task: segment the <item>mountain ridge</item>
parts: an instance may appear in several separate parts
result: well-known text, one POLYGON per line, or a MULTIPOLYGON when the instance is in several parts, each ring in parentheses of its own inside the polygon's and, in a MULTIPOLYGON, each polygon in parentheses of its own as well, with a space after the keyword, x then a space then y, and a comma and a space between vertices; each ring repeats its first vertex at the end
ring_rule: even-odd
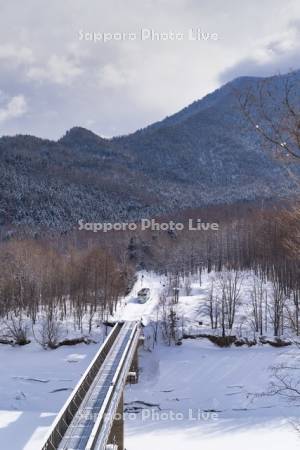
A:
MULTIPOLYGON (((10 224, 66 229, 76 226, 77 220, 96 221, 134 220, 144 217, 169 213, 173 210, 246 200, 272 199, 287 197, 299 190, 294 181, 288 178, 284 166, 262 150, 259 137, 247 124, 237 105, 235 90, 245 88, 249 83, 255 86, 262 78, 240 77, 222 87, 171 116, 128 135, 106 139, 82 127, 72 127, 57 141, 25 135, 0 138, 0 158, 1 164, 0 224, 10 224)), ((284 76, 269 78, 279 92, 284 76)), ((300 71, 296 76, 300 78, 300 71)))

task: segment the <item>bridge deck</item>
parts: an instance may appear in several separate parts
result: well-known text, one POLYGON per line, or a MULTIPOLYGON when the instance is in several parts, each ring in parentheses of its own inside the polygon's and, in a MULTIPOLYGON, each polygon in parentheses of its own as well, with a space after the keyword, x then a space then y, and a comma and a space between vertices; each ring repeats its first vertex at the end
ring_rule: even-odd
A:
POLYGON ((111 387, 114 376, 119 365, 133 330, 135 323, 130 322, 126 322, 122 327, 95 379, 85 395, 79 408, 61 441, 58 450, 75 450, 85 449, 96 421, 98 415, 111 387))

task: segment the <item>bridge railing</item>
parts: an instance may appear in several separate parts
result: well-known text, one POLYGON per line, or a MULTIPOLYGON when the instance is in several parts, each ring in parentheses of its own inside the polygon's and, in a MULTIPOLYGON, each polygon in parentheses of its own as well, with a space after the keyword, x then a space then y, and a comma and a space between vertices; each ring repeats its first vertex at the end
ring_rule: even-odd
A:
POLYGON ((80 406, 88 390, 95 378, 99 370, 114 342, 122 326, 122 323, 117 323, 112 330, 102 345, 87 369, 76 386, 53 423, 42 447, 42 450, 57 450, 61 441, 73 418, 80 406))
POLYGON ((119 400, 124 388, 126 381, 128 372, 134 353, 137 349, 140 335, 140 326, 136 323, 133 328, 129 339, 119 364, 116 370, 112 384, 103 403, 102 407, 99 413, 88 442, 86 446, 86 450, 93 450, 96 448, 104 448, 106 441, 109 436, 110 429, 114 420, 119 400))

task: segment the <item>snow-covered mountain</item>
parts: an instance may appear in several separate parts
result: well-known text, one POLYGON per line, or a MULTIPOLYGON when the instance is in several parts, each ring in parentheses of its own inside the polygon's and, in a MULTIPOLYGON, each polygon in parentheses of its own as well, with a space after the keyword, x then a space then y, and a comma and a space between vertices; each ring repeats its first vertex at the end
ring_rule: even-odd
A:
MULTIPOLYGON (((40 225, 55 228, 66 228, 74 226, 80 218, 89 221, 133 219, 170 212, 176 209, 222 203, 232 203, 238 200, 274 199, 292 194, 299 188, 289 176, 283 163, 274 159, 264 151, 258 135, 247 124, 238 106, 236 92, 250 85, 257 86, 259 79, 246 77, 237 79, 172 116, 127 136, 105 139, 83 128, 77 127, 71 129, 57 142, 26 136, 4 137, 0 139, 0 180, 1 185, 0 218, 1 224, 14 224, 40 225)), ((285 76, 271 77, 270 82, 278 96, 280 102, 285 76)), ((300 79, 300 72, 295 76, 300 79)))

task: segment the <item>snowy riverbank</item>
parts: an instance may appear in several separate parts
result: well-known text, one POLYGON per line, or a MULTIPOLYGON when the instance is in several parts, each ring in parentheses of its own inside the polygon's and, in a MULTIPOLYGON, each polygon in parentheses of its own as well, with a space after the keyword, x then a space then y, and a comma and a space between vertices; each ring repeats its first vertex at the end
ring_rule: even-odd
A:
MULTIPOLYGON (((167 447, 180 450, 185 447, 198 450, 201 445, 207 450, 223 449, 227 450, 254 449, 263 450, 269 447, 276 450, 285 447, 293 450, 299 447, 298 420, 300 401, 291 403, 277 395, 268 395, 270 382, 273 375, 271 367, 281 365, 296 365, 300 360, 300 352, 296 345, 280 348, 274 348, 268 345, 237 348, 218 348, 206 339, 184 340, 182 345, 169 347, 161 342, 153 348, 150 341, 146 340, 145 349, 140 352, 141 371, 139 385, 127 386, 125 396, 126 408, 125 443, 127 450, 150 449, 163 450, 167 447)), ((23 347, 0 346, 0 358, 2 362, 0 377, 0 435, 1 447, 13 450, 38 450, 47 429, 97 350, 98 344, 83 344, 46 351, 34 342, 23 347)), ((122 302, 115 315, 115 319, 140 320, 146 325, 156 318, 159 298, 166 282, 166 278, 143 272, 139 277, 131 293, 122 302), (151 300, 142 306, 136 300, 137 291, 144 286, 151 287, 151 300)), ((194 329, 201 318, 204 330, 209 331, 208 323, 201 313, 201 305, 209 294, 210 280, 205 274, 201 288, 193 285, 189 296, 181 293, 177 307, 180 316, 185 316, 190 329, 194 329)), ((146 326, 145 333, 151 337, 152 329, 146 326)), ((100 343, 103 338, 99 329, 99 335, 94 336, 100 343)), ((242 296, 247 297, 248 283, 242 296)))

